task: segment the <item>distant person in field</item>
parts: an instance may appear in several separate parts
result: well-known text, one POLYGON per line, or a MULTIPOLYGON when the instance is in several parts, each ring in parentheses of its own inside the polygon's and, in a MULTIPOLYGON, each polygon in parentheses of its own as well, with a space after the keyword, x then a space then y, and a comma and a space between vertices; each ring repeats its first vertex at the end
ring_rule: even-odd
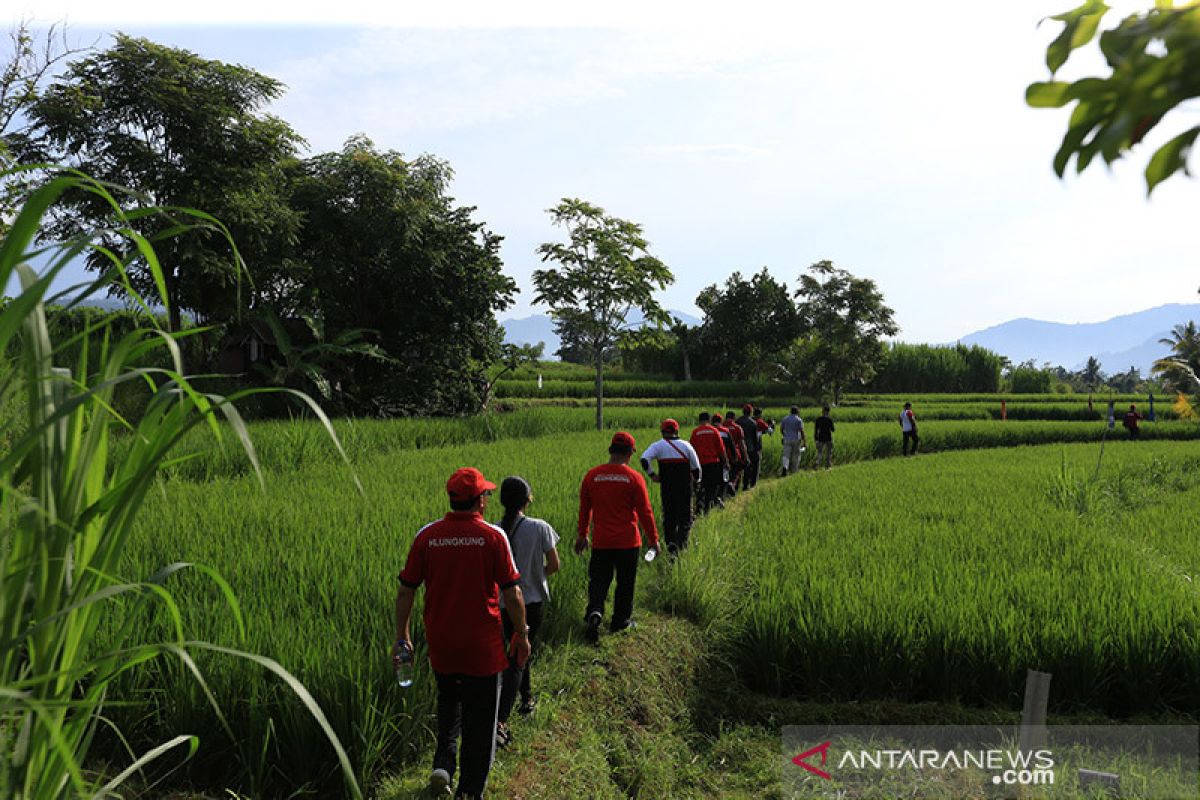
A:
POLYGON ((615 573, 616 585, 610 631, 617 632, 631 627, 636 576, 642 539, 639 530, 645 535, 651 548, 659 548, 658 534, 645 481, 629 464, 635 449, 635 439, 627 432, 618 431, 611 440, 608 462, 589 470, 581 485, 576 554, 587 550, 590 527, 592 552, 589 562, 588 606, 585 616, 585 638, 593 644, 597 641, 609 588, 615 573))
POLYGON ((717 501, 724 508, 723 498, 732 494, 730 477, 741 457, 734 444, 732 436, 720 411, 716 411, 711 416, 712 424, 717 430, 722 439, 722 443, 727 454, 727 463, 722 473, 722 480, 718 490, 717 501))
POLYGON ((724 427, 730 433, 736 457, 730 471, 730 484, 734 493, 739 488, 739 481, 749 468, 750 464, 749 450, 750 444, 747 440, 745 431, 738 422, 736 412, 731 410, 726 413, 724 427))
POLYGON ((919 442, 917 422, 914 415, 911 402, 906 402, 899 418, 899 422, 902 432, 902 450, 904 457, 909 455, 909 446, 911 441, 911 454, 916 455, 919 442))
MULTIPOLYGON (((753 405, 747 404, 742 407, 742 416, 735 420, 736 427, 741 431, 746 451, 747 464, 742 474, 742 486, 743 490, 752 488, 756 485, 759 473, 761 453, 761 434, 758 426, 753 417, 753 405)), ((731 418, 734 412, 730 412, 731 418)))
POLYGON ((1122 424, 1129 432, 1131 440, 1140 437, 1139 421, 1145 418, 1136 410, 1136 404, 1131 404, 1128 412, 1124 415, 1122 424))
MULTIPOLYGON (((560 560, 556 547, 560 537, 553 527, 544 520, 526 516, 526 512, 533 501, 533 493, 529 483, 519 476, 505 477, 500 486, 500 500, 505 512, 499 525, 508 537, 514 560, 521 575, 520 586, 525 604, 525 615, 531 647, 542 624, 544 604, 550 599, 548 577, 560 569, 560 560)), ((503 674, 496 736, 499 747, 508 744, 511 734, 507 724, 518 692, 521 700, 518 710, 522 715, 530 715, 536 706, 531 687, 530 666, 519 664, 511 658, 508 667, 503 674)), ((510 640, 516 628, 502 598, 501 607, 505 641, 510 640)))
POLYGON ((513 662, 523 666, 531 653, 519 575, 505 531, 482 518, 489 496, 496 487, 475 468, 459 468, 446 484, 451 511, 444 517, 421 528, 409 550, 396 601, 396 656, 402 647, 411 648, 410 618, 418 587, 425 584, 424 625, 429 657, 437 683, 437 742, 429 785, 434 794, 447 791, 455 773, 458 741, 461 734, 461 774, 456 794, 458 798, 482 798, 494 755, 502 672, 513 662), (505 645, 498 598, 501 591, 514 632, 505 645))
POLYGON ((701 465, 696 452, 690 443, 679 439, 679 423, 673 419, 667 419, 662 422, 661 431, 662 438, 644 451, 640 460, 642 466, 652 481, 661 485, 662 499, 662 534, 671 555, 676 555, 686 546, 693 520, 693 485, 699 483, 701 476, 701 465), (657 474, 652 465, 656 460, 658 465, 657 474))
POLYGON ((806 437, 803 421, 799 414, 799 406, 792 406, 789 414, 780 423, 783 450, 781 458, 781 474, 789 475, 794 473, 800 468, 803 452, 806 447, 806 437))
POLYGON ((753 415, 758 431, 758 435, 757 439, 759 446, 758 468, 753 478, 755 485, 761 476, 762 462, 762 453, 764 448, 763 441, 763 437, 769 435, 773 435, 775 430, 774 419, 764 419, 763 414, 763 408, 755 406, 753 415))
POLYGON ((822 414, 814 422, 814 436, 817 454, 815 467, 823 466, 827 469, 831 468, 833 449, 833 434, 836 426, 830 416, 830 407, 826 404, 822 409, 822 414))
POLYGON ((720 502, 719 495, 723 472, 728 468, 728 457, 720 433, 710 422, 710 413, 701 411, 698 420, 698 424, 691 434, 689 440, 696 452, 701 466, 701 483, 698 499, 698 512, 707 513, 713 505, 720 502))

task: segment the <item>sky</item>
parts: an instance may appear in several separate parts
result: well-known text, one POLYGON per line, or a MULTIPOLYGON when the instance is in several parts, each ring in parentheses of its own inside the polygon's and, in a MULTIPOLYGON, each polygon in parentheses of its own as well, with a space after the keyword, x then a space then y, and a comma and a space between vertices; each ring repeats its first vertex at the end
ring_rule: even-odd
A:
MULTIPOLYGON (((791 286, 808 265, 824 258, 879 285, 907 341, 944 342, 1017 317, 1086 323, 1163 304, 1195 302, 1200 279, 1194 254, 1195 181, 1174 177, 1147 199, 1142 173, 1150 150, 1060 181, 1050 167, 1068 112, 1028 109, 1023 100, 1026 84, 1047 78, 1043 52, 1059 24, 1039 20, 1073 6, 1072 0, 1029 0, 998 4, 950 2, 763 3, 745 7, 703 2, 572 4, 544 2, 407 4, 203 3, 55 0, 0 0, 6 15, 45 23, 66 19, 75 43, 106 45, 117 30, 248 66, 285 82, 288 92, 268 110, 284 118, 307 140, 311 154, 337 149, 352 135, 365 132, 380 148, 441 157, 455 169, 451 194, 504 239, 501 257, 522 291, 506 318, 545 312, 532 304, 537 244, 561 238, 545 211, 564 197, 581 197, 643 226, 651 251, 673 270, 676 280, 661 296, 666 306, 696 314, 695 298, 705 287, 764 267, 791 286)), ((1063 74, 1076 78, 1101 66, 1091 54, 1063 74)), ((1195 123, 1196 111, 1184 109, 1173 130, 1195 123)), ((1140 7, 1114 1, 1118 13, 1140 7)))

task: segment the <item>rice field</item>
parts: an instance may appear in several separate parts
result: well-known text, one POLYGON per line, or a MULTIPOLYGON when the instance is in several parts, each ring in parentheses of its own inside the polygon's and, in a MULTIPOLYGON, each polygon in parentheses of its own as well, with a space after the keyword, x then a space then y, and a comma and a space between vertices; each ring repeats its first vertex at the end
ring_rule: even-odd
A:
MULTIPOLYGON (((1144 441, 1129 445, 1114 431, 1098 488, 1078 479, 1094 467, 1102 422, 936 417, 933 409, 987 409, 987 402, 932 404, 920 413, 923 456, 902 461, 893 401, 837 408, 836 471, 766 482, 746 500, 696 526, 693 549, 673 567, 661 559, 652 567, 657 591, 642 601, 704 622, 737 669, 732 679, 771 693, 835 698, 954 699, 966 703, 1009 702, 1028 666, 1055 671, 1060 702, 1115 714, 1169 707, 1198 711, 1197 602, 1184 575, 1200 573, 1200 555, 1180 533, 1198 494, 1193 482, 1200 425, 1174 421, 1145 426, 1144 441)), ((427 669, 407 693, 394 688, 389 661, 397 573, 417 528, 444 513, 444 480, 457 466, 476 465, 493 479, 520 473, 534 486, 533 515, 547 518, 569 542, 574 530, 579 478, 605 458, 609 432, 595 432, 589 408, 532 408, 471 419, 337 422, 353 467, 344 466, 315 423, 300 420, 250 426, 266 475, 262 490, 232 441, 222 450, 201 437, 185 442, 183 458, 150 497, 129 548, 128 577, 146 577, 173 560, 207 564, 222 574, 239 598, 247 625, 244 640, 221 592, 203 577, 184 575, 171 580, 188 636, 275 657, 302 680, 324 709, 364 783, 426 751, 432 739, 433 686, 427 669)), ((288 691, 252 663, 209 656, 197 660, 236 737, 229 737, 200 687, 181 664, 162 661, 125 675, 117 692, 149 703, 111 708, 111 715, 136 742, 155 742, 182 730, 200 735, 204 745, 184 770, 189 780, 242 788, 252 796, 337 791, 340 783, 330 745, 288 691)), ((550 645, 576 640, 584 601, 586 562, 562 547, 564 570, 554 577, 543 642, 550 645)), ((688 428, 700 405, 610 407, 607 425, 630 429, 642 448, 655 438, 658 420, 673 415, 688 428)), ((163 615, 130 606, 145 628, 166 630, 163 615)), ((778 465, 779 441, 769 437, 763 473, 778 465)))

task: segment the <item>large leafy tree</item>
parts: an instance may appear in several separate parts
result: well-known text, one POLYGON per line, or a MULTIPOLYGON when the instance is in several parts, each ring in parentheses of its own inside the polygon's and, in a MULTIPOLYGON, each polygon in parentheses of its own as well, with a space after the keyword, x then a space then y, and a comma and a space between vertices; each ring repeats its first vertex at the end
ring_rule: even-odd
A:
MULTIPOLYGON (((14 138, 15 149, 26 162, 50 162, 74 167, 100 180, 127 187, 138 193, 127 200, 127 211, 153 207, 201 208, 228 225, 254 278, 266 277, 274 256, 295 236, 299 220, 284 198, 284 170, 301 139, 284 121, 259 111, 282 92, 282 83, 247 68, 204 59, 190 52, 119 34, 111 48, 75 62, 28 107, 29 129, 14 138)), ((158 246, 172 330, 180 328, 182 308, 207 321, 227 319, 239 312, 238 298, 252 305, 254 296, 238 293, 243 270, 223 237, 200 228, 184 237, 162 238, 158 246)), ((60 236, 101 223, 111 211, 94 192, 72 193, 51 233, 60 236)), ((158 294, 145 258, 132 261, 128 275, 133 289, 144 294, 158 294)), ((159 238, 175 225, 168 216, 152 215, 136 218, 136 231, 149 239, 159 238)), ((104 256, 98 252, 89 259, 88 266, 99 271, 108 265, 104 256)), ((131 246, 111 236, 104 242, 118 248, 131 246)))
POLYGON ((695 301, 705 317, 700 335, 708 370, 728 379, 754 379, 772 370, 779 358, 800 332, 800 319, 787 286, 777 281, 764 269, 747 279, 737 272, 728 278, 722 288, 714 285, 705 288, 695 301))
POLYGON ((551 315, 559 326, 566 326, 577 335, 595 369, 596 415, 597 430, 603 428, 603 385, 605 354, 623 341, 642 336, 671 324, 672 318, 654 297, 655 291, 673 283, 673 275, 666 265, 648 252, 648 243, 639 224, 608 215, 602 208, 582 200, 565 198, 549 212, 555 225, 567 229, 568 241, 544 243, 537 249, 543 261, 557 262, 559 268, 536 270, 533 277, 537 292, 535 301, 549 306, 551 315), (629 317, 636 309, 642 319, 636 325, 629 317))
POLYGON ((499 252, 500 238, 472 219, 473 207, 456 206, 446 191, 452 174, 448 164, 426 155, 409 161, 395 151, 380 151, 366 137, 354 137, 340 151, 319 155, 303 163, 293 184, 292 203, 305 217, 294 254, 290 283, 277 287, 280 303, 318 318, 330 334, 357 328, 373 330, 373 340, 393 361, 359 357, 346 368, 356 411, 383 414, 456 413, 477 410, 487 395, 487 370, 501 354, 502 331, 494 315, 511 305, 516 283, 503 274, 499 252))
POLYGON ((1178 171, 1188 173, 1188 157, 1200 131, 1200 125, 1186 121, 1184 105, 1200 95, 1200 2, 1175 3, 1170 0, 1157 0, 1151 10, 1124 18, 1119 24, 1099 34, 1099 49, 1107 64, 1108 74, 1081 78, 1070 83, 1054 78, 1075 51, 1093 41, 1109 8, 1102 0, 1088 0, 1072 10, 1052 18, 1064 25, 1059 35, 1047 48, 1046 63, 1052 75, 1049 81, 1031 83, 1025 94, 1030 106, 1056 108, 1074 104, 1066 133, 1054 160, 1054 169, 1062 177, 1073 157, 1078 171, 1084 171, 1098 154, 1108 164, 1122 157, 1170 115, 1172 122, 1186 126, 1153 153, 1144 171, 1148 191, 1178 171))
POLYGON ((1095 356, 1090 356, 1080 374, 1083 385, 1090 390, 1094 390, 1099 385, 1105 381, 1105 375, 1101 369, 1101 364, 1095 356))
POLYGON ((807 274, 800 276, 800 286, 796 293, 803 343, 792 351, 793 375, 839 399, 843 388, 851 384, 863 384, 870 380, 885 356, 884 338, 895 335, 899 330, 893 319, 893 310, 885 305, 883 296, 872 279, 856 277, 825 259, 810 266, 807 274))

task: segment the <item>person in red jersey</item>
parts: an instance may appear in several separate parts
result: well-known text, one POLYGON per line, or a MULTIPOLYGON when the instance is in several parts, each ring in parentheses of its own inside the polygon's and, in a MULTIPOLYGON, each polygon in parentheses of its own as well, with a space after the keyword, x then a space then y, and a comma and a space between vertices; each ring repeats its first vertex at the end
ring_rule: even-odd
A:
POLYGON ((456 798, 482 798, 493 758, 502 673, 511 658, 522 666, 531 652, 519 576, 505 532, 482 519, 489 495, 496 487, 475 468, 461 468, 447 482, 451 511, 442 519, 422 527, 409 550, 396 601, 397 641, 393 653, 411 647, 410 619, 417 589, 424 583, 426 593, 423 618, 429 657, 437 682, 437 742, 429 788, 438 794, 447 791, 455 771, 458 740, 461 733, 461 772, 456 798), (504 594, 505 607, 513 622, 514 632, 507 648, 503 638, 498 596, 504 594))
POLYGON ((698 496, 698 513, 706 513, 714 503, 720 503, 719 496, 723 472, 728 469, 728 456, 720 433, 710 422, 709 412, 700 412, 699 422, 690 435, 689 442, 696 451, 701 467, 701 484, 698 496))
POLYGON ((588 566, 589 578, 585 638, 590 642, 597 642, 607 595, 615 573, 616 585, 610 631, 615 632, 631 627, 637 566, 642 541, 639 530, 646 535, 651 548, 658 549, 658 533, 645 481, 642 475, 629 466, 635 447, 635 441, 629 433, 621 431, 613 435, 609 449, 609 461, 590 470, 583 479, 580 490, 580 502, 575 553, 581 553, 587 548, 590 528, 592 551, 588 566))
POLYGON ((724 428, 728 431, 732 439, 735 456, 731 465, 730 478, 731 494, 736 493, 741 484, 741 477, 750 466, 749 443, 746 438, 743 428, 738 423, 735 411, 729 411, 725 416, 724 428))

